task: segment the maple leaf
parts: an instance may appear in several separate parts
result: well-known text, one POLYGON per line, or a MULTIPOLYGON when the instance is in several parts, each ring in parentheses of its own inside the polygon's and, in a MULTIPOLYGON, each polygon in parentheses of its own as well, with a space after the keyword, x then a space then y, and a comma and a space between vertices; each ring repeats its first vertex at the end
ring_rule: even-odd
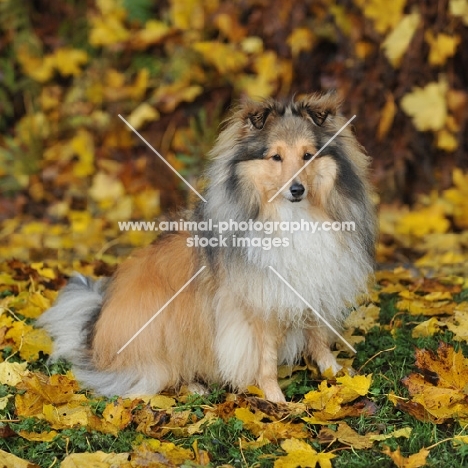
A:
POLYGON ((125 27, 124 22, 127 15, 125 9, 120 6, 118 1, 114 0, 107 0, 106 2, 102 1, 97 2, 101 14, 91 16, 90 19, 91 26, 88 40, 91 45, 96 46, 110 46, 130 39, 130 31, 125 27))
POLYGON ((48 334, 42 329, 35 329, 34 327, 23 322, 15 321, 4 337, 14 342, 15 348, 19 350, 19 353, 22 358, 28 361, 35 361, 39 359, 39 353, 51 354, 52 350, 52 342, 48 334))
POLYGON ((55 65, 60 74, 64 76, 75 76, 80 75, 82 71, 80 67, 88 62, 88 55, 84 50, 65 48, 61 48, 56 50, 54 55, 55 65))
POLYGON ((401 101, 401 107, 408 115, 412 117, 414 125, 417 129, 422 131, 431 130, 437 131, 443 129, 447 116, 447 105, 446 96, 448 85, 444 79, 440 79, 439 81, 430 83, 423 88, 416 87, 411 93, 405 95, 401 101))
POLYGON ((399 446, 396 451, 392 452, 390 447, 386 447, 382 452, 390 457, 398 468, 417 468, 425 466, 427 457, 430 451, 423 447, 418 453, 411 455, 407 458, 401 455, 400 448, 399 446))
POLYGON ((468 383, 468 367, 461 351, 455 352, 452 346, 441 342, 438 349, 437 354, 427 350, 421 349, 416 350, 416 365, 422 374, 414 373, 403 379, 403 383, 407 388, 412 398, 411 401, 421 406, 432 416, 440 421, 450 418, 466 419, 468 415, 468 404, 465 393, 468 383))
POLYGON ((352 328, 361 330, 367 332, 372 328, 379 325, 378 321, 380 310, 380 308, 373 304, 367 305, 362 305, 357 309, 353 310, 347 318, 345 324, 346 328, 352 328))
POLYGON ((388 2, 384 0, 360 0, 357 2, 363 9, 364 15, 373 20, 375 29, 380 33, 384 33, 388 30, 396 26, 400 20, 406 1, 407 0, 397 0, 392 2, 388 2))
POLYGON ((314 413, 313 417, 304 417, 303 420, 312 424, 323 424, 327 421, 331 420, 340 419, 351 414, 358 414, 372 409, 366 407, 365 403, 361 408, 357 408, 350 407, 345 405, 368 393, 372 379, 372 374, 366 376, 352 376, 346 375, 336 379, 337 385, 328 386, 327 381, 322 381, 319 385, 318 390, 307 393, 304 397, 304 403, 310 408, 318 411, 314 413))
POLYGON ((441 65, 445 64, 446 60, 454 55, 457 47, 460 42, 460 38, 457 36, 451 36, 446 34, 440 33, 435 36, 433 32, 429 30, 425 34, 425 39, 428 43, 430 45, 429 62, 432 65, 441 65))
POLYGON ((332 466, 330 460, 336 457, 335 454, 322 452, 318 453, 309 445, 303 441, 295 439, 287 439, 281 443, 281 447, 287 454, 286 456, 277 458, 274 464, 274 468, 296 468, 300 466, 303 468, 315 468, 318 463, 321 468, 331 468, 332 466))
POLYGON ((374 433, 369 433, 365 435, 361 435, 354 431, 347 423, 340 423, 337 430, 335 431, 329 428, 322 428, 318 436, 320 444, 331 444, 337 440, 344 444, 352 447, 355 449, 367 449, 373 446, 373 440, 369 437, 377 435, 374 433))
POLYGON ((243 51, 231 44, 226 44, 218 42, 198 42, 192 46, 194 50, 200 53, 205 61, 215 67, 220 74, 225 74, 237 72, 243 69, 248 62, 248 57, 243 51))

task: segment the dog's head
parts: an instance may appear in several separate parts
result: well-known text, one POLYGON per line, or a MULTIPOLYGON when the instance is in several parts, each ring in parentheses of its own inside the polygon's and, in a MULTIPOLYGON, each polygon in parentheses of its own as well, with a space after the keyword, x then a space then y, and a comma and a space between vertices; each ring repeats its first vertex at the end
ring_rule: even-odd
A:
POLYGON ((224 147, 230 144, 234 151, 229 154, 229 163, 231 175, 235 182, 232 187, 239 188, 243 181, 250 181, 261 196, 262 203, 307 203, 324 208, 332 192, 336 192, 343 197, 359 199, 365 190, 362 181, 366 178, 367 158, 348 127, 335 135, 347 121, 338 114, 339 101, 332 93, 325 95, 310 95, 285 104, 276 101, 252 102, 246 103, 236 112, 224 131, 224 147))

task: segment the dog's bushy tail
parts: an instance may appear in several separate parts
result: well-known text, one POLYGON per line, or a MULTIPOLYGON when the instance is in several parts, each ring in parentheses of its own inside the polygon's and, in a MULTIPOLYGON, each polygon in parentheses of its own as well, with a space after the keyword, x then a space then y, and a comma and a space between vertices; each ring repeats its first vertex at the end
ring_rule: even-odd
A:
POLYGON ((54 350, 50 357, 51 362, 62 358, 68 360, 73 364, 80 367, 89 365, 88 338, 91 329, 101 310, 105 283, 101 280, 96 281, 81 275, 73 276, 66 286, 60 293, 53 307, 42 314, 36 322, 37 326, 44 328, 54 340, 54 350))

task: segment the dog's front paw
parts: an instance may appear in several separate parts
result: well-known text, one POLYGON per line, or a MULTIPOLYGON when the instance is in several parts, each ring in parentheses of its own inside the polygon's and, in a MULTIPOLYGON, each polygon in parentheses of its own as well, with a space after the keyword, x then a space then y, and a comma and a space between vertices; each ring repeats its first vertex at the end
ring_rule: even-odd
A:
POLYGON ((187 387, 188 392, 194 394, 202 395, 206 395, 209 394, 209 391, 206 387, 200 383, 196 382, 191 382, 187 387))
POLYGON ((264 391, 265 399, 277 403, 285 403, 286 401, 285 397, 278 384, 276 383, 277 384, 272 384, 261 386, 262 390, 264 391))

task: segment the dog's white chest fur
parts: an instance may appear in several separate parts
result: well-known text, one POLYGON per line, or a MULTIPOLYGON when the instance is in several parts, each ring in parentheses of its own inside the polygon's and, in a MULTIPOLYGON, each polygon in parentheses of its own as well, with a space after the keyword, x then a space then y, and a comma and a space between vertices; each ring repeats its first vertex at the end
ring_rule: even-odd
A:
MULTIPOLYGON (((248 305, 266 315, 277 314, 279 319, 288 322, 301 322, 311 316, 310 309, 307 313, 308 306, 299 296, 303 297, 311 306, 330 320, 336 323, 341 321, 346 306, 359 294, 365 291, 367 279, 372 269, 355 232, 343 232, 323 229, 322 220, 314 219, 304 207, 286 201, 279 210, 280 221, 316 223, 317 231, 300 230, 292 233, 279 230, 275 235, 288 242, 288 246, 271 247, 269 251, 257 246, 248 248, 245 268, 248 274, 240 275, 245 279, 232 286, 248 305), (281 275, 291 288, 269 268, 270 266, 281 275)), ((257 238, 261 233, 255 232, 250 235, 257 238)))

